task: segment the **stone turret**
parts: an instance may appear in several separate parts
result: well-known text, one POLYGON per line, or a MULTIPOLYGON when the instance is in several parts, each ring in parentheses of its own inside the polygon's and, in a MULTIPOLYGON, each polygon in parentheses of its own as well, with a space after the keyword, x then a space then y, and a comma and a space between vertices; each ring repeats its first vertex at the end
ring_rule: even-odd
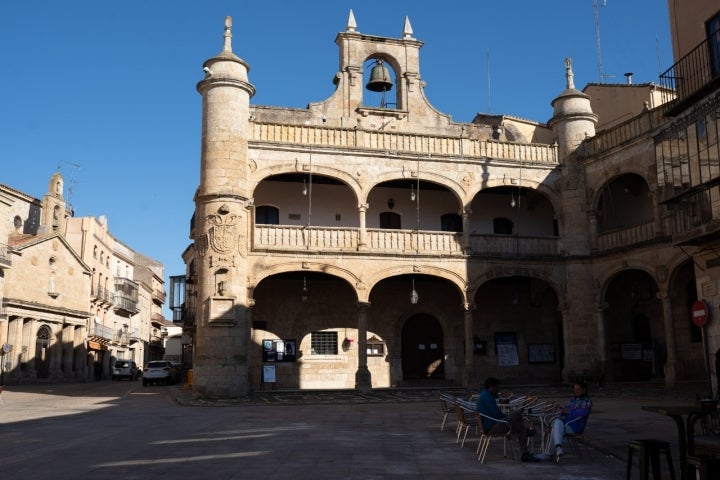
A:
POLYGON ((558 154, 560 161, 564 163, 569 155, 573 153, 585 138, 594 136, 598 117, 592 110, 589 96, 575 88, 574 84, 571 58, 565 59, 567 85, 565 90, 551 102, 554 110, 553 116, 548 122, 554 133, 558 146, 558 154))
POLYGON ((247 188, 248 155, 249 102, 256 89, 248 82, 249 65, 232 52, 231 17, 225 19, 224 46, 220 54, 204 62, 205 78, 197 84, 197 90, 202 96, 202 132, 200 184, 195 196, 195 226, 192 233, 198 255, 196 295, 198 310, 194 343, 194 390, 197 395, 219 398, 243 396, 249 392, 248 358, 249 328, 247 317, 247 275, 244 262, 249 216, 248 205, 251 194, 247 188), (237 361, 228 362, 231 357, 237 361))

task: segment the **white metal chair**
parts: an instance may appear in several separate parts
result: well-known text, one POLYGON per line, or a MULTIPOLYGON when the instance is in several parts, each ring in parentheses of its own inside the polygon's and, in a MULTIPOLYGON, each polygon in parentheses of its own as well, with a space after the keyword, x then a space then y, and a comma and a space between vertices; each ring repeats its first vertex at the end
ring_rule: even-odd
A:
POLYGON ((480 462, 483 464, 489 447, 493 440, 503 440, 503 455, 506 459, 509 451, 511 456, 514 458, 514 454, 513 445, 511 440, 512 430, 510 423, 506 420, 494 418, 476 411, 476 420, 481 430, 481 434, 476 453, 480 462), (493 427, 494 432, 490 430, 485 430, 482 422, 483 418, 492 420, 497 423, 493 427), (497 424, 503 425, 499 428, 495 428, 497 424))
POLYGON ((455 403, 455 410, 457 417, 457 424, 456 435, 457 433, 456 443, 461 442, 461 448, 463 447, 469 430, 472 428, 476 429, 480 428, 477 423, 477 419, 474 414, 474 406, 471 407, 471 403, 457 399, 455 403))
POLYGON ((441 409, 443 416, 442 421, 440 429, 443 431, 449 416, 455 414, 455 397, 449 394, 441 393, 440 398, 441 409))

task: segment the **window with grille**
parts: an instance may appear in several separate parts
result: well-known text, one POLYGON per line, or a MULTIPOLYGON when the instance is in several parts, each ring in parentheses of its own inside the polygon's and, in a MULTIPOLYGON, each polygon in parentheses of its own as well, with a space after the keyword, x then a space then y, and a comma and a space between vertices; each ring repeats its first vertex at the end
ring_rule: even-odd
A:
POLYGON ((323 331, 319 332, 311 332, 311 354, 316 355, 338 355, 338 341, 337 332, 332 332, 323 331))

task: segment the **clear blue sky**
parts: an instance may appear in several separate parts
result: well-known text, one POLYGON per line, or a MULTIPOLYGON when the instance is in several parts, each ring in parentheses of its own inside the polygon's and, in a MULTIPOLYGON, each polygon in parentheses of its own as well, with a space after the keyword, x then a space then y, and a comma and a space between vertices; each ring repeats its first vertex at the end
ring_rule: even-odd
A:
MULTIPOLYGON (((8 0, 0 3, 0 41, 3 64, 0 86, 0 182, 39 198, 44 195, 50 176, 60 167, 76 216, 107 216, 111 232, 130 247, 164 263, 167 276, 185 273, 180 253, 189 245, 189 225, 199 174, 201 99, 194 86, 202 79, 202 63, 222 50, 224 16, 233 16, 233 51, 250 64, 249 79, 257 89, 252 104, 297 107, 328 98, 334 89, 332 81, 339 64, 335 36, 345 28, 349 10, 353 9, 359 33, 400 38, 406 14, 409 18, 416 38, 422 42, 420 71, 430 103, 457 121, 470 122, 477 112, 514 115, 545 123, 552 115, 551 100, 565 88, 564 58, 572 57, 577 88, 600 81, 593 0, 444 1, 414 0, 266 0, 255 2, 212 0, 127 0, 119 3, 100 0, 8 0)), ((633 72, 634 83, 657 82, 659 73, 672 65, 666 0, 609 0, 599 8, 602 67, 607 82, 625 82, 624 72, 633 72)))

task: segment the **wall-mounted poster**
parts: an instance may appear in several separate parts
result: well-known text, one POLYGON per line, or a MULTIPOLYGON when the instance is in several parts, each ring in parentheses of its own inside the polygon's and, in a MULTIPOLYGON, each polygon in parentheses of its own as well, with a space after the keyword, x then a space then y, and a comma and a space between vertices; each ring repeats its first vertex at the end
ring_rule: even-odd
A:
POLYGON ((495 332, 495 344, 498 361, 498 366, 515 366, 519 365, 516 336, 515 332, 495 332))
POLYGON ((528 363, 555 363, 555 346, 551 343, 533 343, 528 345, 528 363))
POLYGON ((295 362, 297 357, 296 340, 275 339, 274 340, 266 339, 262 341, 263 351, 263 362, 295 362))

